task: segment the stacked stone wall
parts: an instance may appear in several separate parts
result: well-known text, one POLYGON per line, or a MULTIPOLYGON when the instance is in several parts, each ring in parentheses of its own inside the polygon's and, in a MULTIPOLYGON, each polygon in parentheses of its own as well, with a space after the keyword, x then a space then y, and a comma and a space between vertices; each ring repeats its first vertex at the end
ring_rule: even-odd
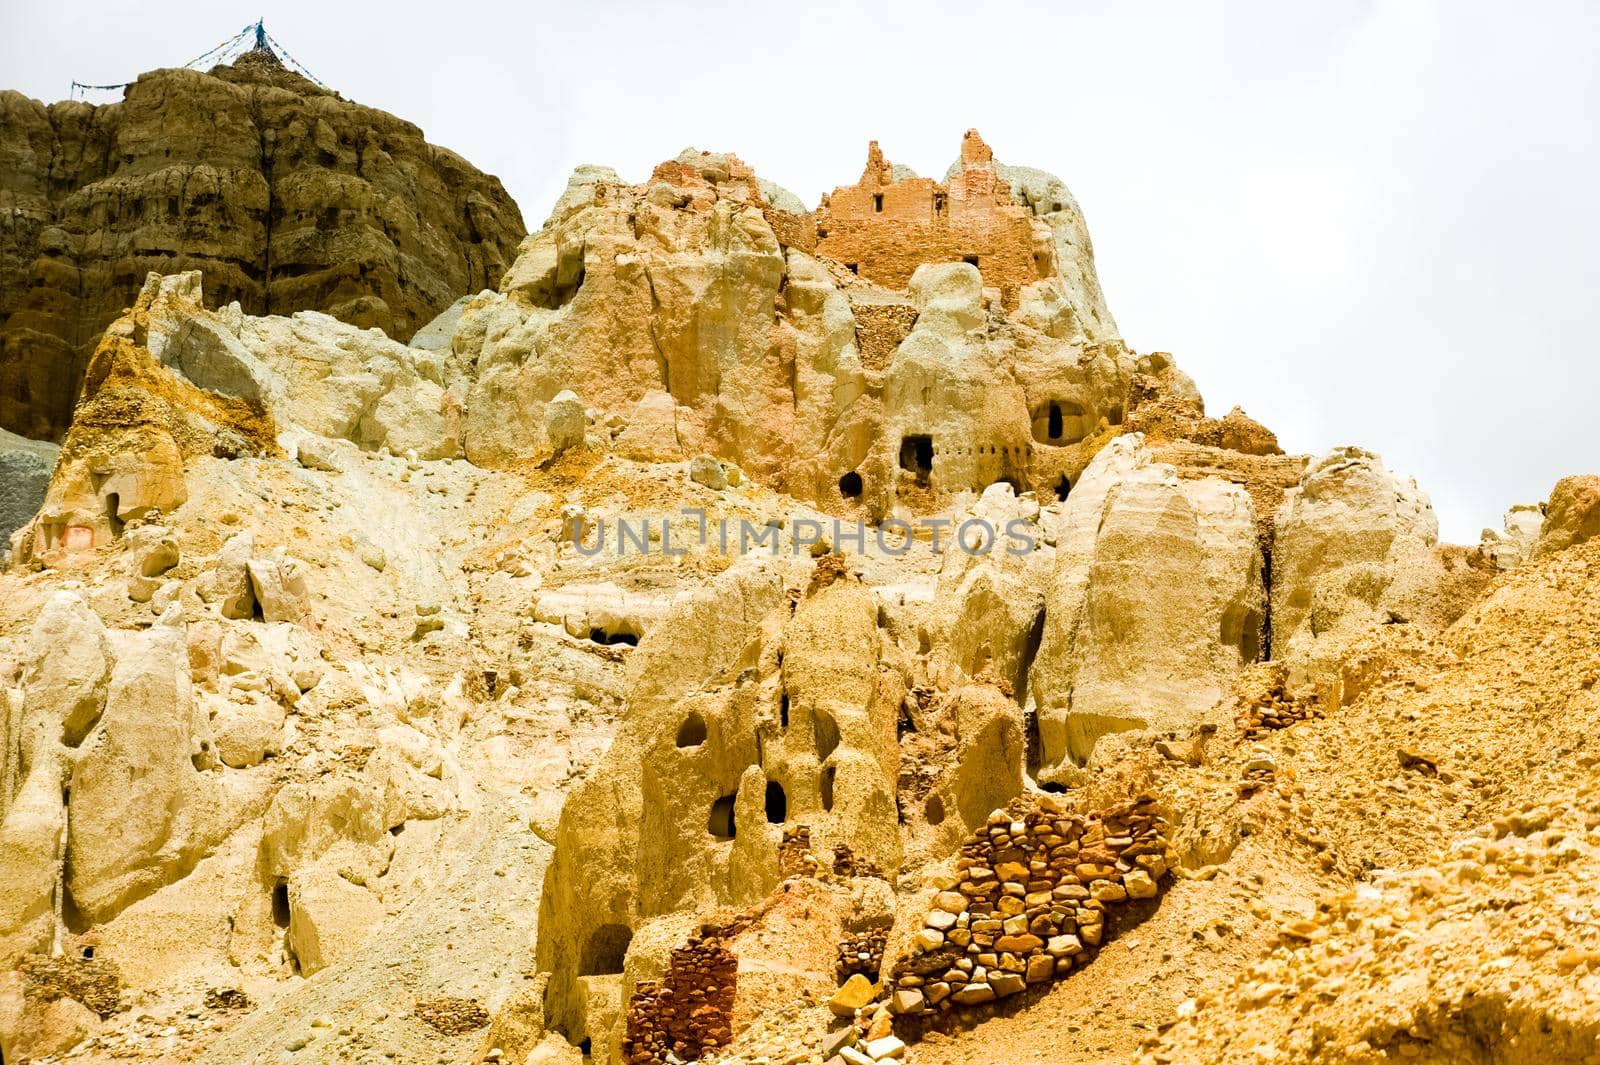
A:
POLYGON ((935 896, 911 953, 893 968, 891 1008, 902 1015, 982 1006, 1052 980, 1089 961, 1107 939, 1107 921, 1118 909, 1156 898, 1169 868, 1168 822, 1155 811, 1154 797, 1146 795, 1132 802, 1091 814, 1069 813, 1049 799, 1027 812, 1021 802, 998 812, 963 846, 954 882, 935 896))

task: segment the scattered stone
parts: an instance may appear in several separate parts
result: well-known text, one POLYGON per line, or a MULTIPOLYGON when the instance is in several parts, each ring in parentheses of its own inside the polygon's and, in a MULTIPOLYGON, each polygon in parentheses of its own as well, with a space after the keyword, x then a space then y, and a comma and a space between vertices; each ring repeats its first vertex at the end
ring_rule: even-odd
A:
POLYGON ((716 491, 720 491, 728 488, 728 480, 723 465, 714 457, 707 455, 699 455, 691 460, 689 466, 689 477, 691 481, 716 491))
POLYGON ((876 996, 875 984, 864 975, 857 973, 849 978, 833 995, 828 1002, 829 1009, 838 1017, 853 1017, 856 1011, 873 1001, 876 996))
POLYGON ((424 1023, 447 1036, 461 1035, 488 1026, 491 1019, 487 1011, 477 1002, 470 999, 442 996, 415 1002, 413 1014, 424 1023))

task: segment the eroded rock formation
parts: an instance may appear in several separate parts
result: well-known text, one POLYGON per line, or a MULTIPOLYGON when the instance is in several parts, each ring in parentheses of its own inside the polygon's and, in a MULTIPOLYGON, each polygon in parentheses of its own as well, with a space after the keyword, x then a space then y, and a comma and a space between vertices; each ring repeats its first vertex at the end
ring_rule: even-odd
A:
POLYGON ((1298 1063, 1302 985, 1323 989, 1310 1015, 1343 1046, 1357 1041, 1337 1001, 1344 971, 1445 1047, 1531 1045, 1566 1058, 1592 1034, 1600 945, 1580 901, 1593 895, 1590 737, 1600 721, 1594 478, 1570 478, 1475 550, 1441 545, 1427 496, 1358 447, 1294 457, 1240 410, 1216 419, 1170 355, 1128 351, 1103 310, 1076 207, 1055 178, 998 164, 973 134, 943 184, 879 163, 815 214, 731 157, 687 151, 637 186, 585 166, 500 286, 459 299, 411 345, 313 309, 266 317, 208 303, 208 272, 151 274, 100 340, 38 514, 24 518, 0 581, 0 963, 0 1054, 215 1062, 384 1060, 650 1065, 684 1060, 955 1063, 1023 1059, 1225 1061, 1203 1020, 1298 1063), (1472 886, 1535 875, 1509 974, 1450 953, 1508 913, 1472 886), (1454 839, 1457 856, 1408 882, 1388 878, 1454 839), (1388 982, 1392 958, 1449 980, 1388 982), (1399 927, 1428 938, 1426 949, 1363 930, 1399 927), (1575 812, 1564 822, 1528 807, 1545 796, 1575 812))
MULTIPOLYGON (((469 302, 456 335, 451 377, 468 380, 466 447, 472 461, 497 466, 532 457, 548 445, 543 408, 564 388, 604 415, 604 430, 619 453, 639 460, 678 460, 705 452, 729 460, 772 486, 831 511, 856 508, 869 519, 934 511, 1003 479, 1019 489, 1062 492, 1092 456, 1096 437, 1121 423, 1134 361, 1110 325, 1093 321, 1100 290, 1084 249, 1066 274, 1051 246, 1053 230, 1005 181, 979 138, 969 133, 963 149, 963 212, 979 212, 973 227, 1016 229, 996 247, 1025 242, 1026 279, 1003 254, 987 267, 962 262, 942 228, 898 242, 898 266, 861 275, 830 255, 830 207, 811 217, 795 213, 798 204, 731 156, 689 152, 660 166, 645 185, 627 185, 606 168, 579 168, 550 219, 507 274, 500 293, 469 302)), ((1052 217, 1058 226, 1082 226, 1064 190, 1052 217)), ((903 180, 892 194, 926 199, 935 193, 903 180)))
POLYGON ((406 340, 462 294, 496 283, 524 234, 521 216, 496 179, 479 173, 457 155, 426 142, 420 129, 383 112, 348 101, 255 54, 207 72, 173 68, 144 74, 115 103, 98 106, 72 101, 47 106, 10 91, 0 91, 0 429, 36 438, 58 437, 66 428, 99 333, 132 302, 148 272, 204 271, 211 307, 237 302, 251 315, 313 309, 406 340))

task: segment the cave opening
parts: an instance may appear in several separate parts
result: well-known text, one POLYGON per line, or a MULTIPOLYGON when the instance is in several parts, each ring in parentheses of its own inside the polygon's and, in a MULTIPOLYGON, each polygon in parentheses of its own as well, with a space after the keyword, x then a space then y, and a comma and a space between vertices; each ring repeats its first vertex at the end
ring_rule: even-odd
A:
POLYGON ((713 802, 708 822, 708 833, 719 839, 730 840, 735 838, 736 832, 734 812, 736 793, 720 797, 713 802))
POLYGON ((916 434, 902 437, 899 454, 899 465, 902 470, 913 473, 918 485, 926 486, 930 480, 935 452, 932 438, 928 435, 916 434))
POLYGON ((583 950, 579 975, 598 975, 619 974, 623 972, 626 953, 631 942, 632 932, 626 925, 611 923, 599 927, 590 934, 583 950))
POLYGON ((704 743, 707 738, 707 727, 704 719, 699 712, 691 712, 681 725, 676 736, 675 745, 679 748, 688 748, 697 747, 704 743))
POLYGON ((787 801, 786 794, 782 786, 777 781, 767 780, 765 795, 765 812, 767 821, 772 824, 783 824, 787 819, 787 801))

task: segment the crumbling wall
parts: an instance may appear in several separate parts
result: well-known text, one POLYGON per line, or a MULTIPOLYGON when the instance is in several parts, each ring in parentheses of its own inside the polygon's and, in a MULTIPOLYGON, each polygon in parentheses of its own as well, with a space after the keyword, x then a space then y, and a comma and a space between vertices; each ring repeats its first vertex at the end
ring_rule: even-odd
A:
POLYGON ((928 178, 912 177, 897 179, 875 140, 870 145, 866 168, 856 185, 836 188, 817 213, 817 254, 839 261, 860 276, 894 289, 904 289, 919 264, 966 261, 980 270, 986 287, 1000 290, 1005 307, 1016 308, 1022 287, 1054 274, 1054 245, 1048 226, 1035 223, 1029 211, 1014 201, 1010 185, 997 174, 991 151, 974 129, 964 136, 959 168, 948 186, 928 178))
POLYGON ((630 1065, 663 1065, 670 1060, 695 1061, 730 1042, 737 981, 737 957, 723 945, 720 932, 715 931, 694 937, 686 946, 672 950, 667 971, 659 981, 640 981, 628 1004, 623 1059, 630 1065))

